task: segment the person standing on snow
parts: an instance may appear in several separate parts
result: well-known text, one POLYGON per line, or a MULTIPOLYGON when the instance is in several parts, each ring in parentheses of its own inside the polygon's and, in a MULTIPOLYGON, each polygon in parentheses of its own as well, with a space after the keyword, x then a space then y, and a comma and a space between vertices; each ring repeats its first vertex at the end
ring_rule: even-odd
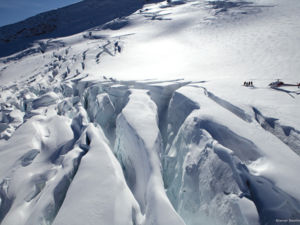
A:
POLYGON ((119 46, 118 41, 117 40, 114 44, 114 53, 115 55, 118 50, 119 46))

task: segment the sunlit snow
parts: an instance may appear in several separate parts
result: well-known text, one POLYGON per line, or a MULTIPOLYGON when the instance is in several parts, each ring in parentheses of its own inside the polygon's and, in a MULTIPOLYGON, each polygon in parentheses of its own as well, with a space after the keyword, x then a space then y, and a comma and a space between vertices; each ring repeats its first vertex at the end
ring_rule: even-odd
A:
POLYGON ((33 225, 44 224, 67 225, 202 225, 244 225, 288 223, 289 220, 300 224, 300 157, 299 83, 300 59, 300 4, 299 0, 206 1, 194 0, 162 2, 144 2, 137 0, 86 0, 67 7, 41 14, 22 22, 0 28, 0 225, 33 225), (280 86, 268 85, 278 79, 285 84, 280 86), (249 87, 244 82, 253 82, 249 87))

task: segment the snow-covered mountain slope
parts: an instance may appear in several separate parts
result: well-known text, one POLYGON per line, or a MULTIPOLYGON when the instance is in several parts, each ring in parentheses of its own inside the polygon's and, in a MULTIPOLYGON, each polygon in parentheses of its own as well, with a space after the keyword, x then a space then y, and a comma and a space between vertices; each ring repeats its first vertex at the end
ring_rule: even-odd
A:
POLYGON ((65 36, 78 33, 110 21, 116 18, 126 16, 141 8, 143 4, 143 0, 85 0, 65 7, 40 14, 15 24, 5 26, 0 29, 0 46, 2 50, 0 54, 1 57, 11 54, 29 47, 32 41, 41 39, 42 38, 52 38, 65 36))
MULTIPOLYGON (((239 225, 300 223, 300 196, 298 172, 300 168, 300 149, 299 90, 297 86, 283 86, 271 88, 267 85, 278 78, 288 84, 295 84, 299 81, 300 2, 296 0, 212 1, 178 1, 143 4, 133 0, 111 1, 93 1, 89 0, 41 15, 60 15, 54 23, 58 29, 49 33, 23 39, 23 33, 7 44, 1 43, 0 70, 0 225, 11 225, 54 224, 59 225, 105 224, 126 225, 179 225, 222 224, 239 225), (124 7, 124 18, 113 13, 124 7), (243 86, 244 81, 252 81, 255 86, 243 86), (16 51, 17 47, 18 43, 22 45, 23 51, 16 51), (96 18, 91 25, 86 22, 96 18), (23 48, 30 43, 31 47, 23 48)), ((41 14, 21 23, 1 28, 2 35, 13 33, 22 26, 39 23, 41 14)))

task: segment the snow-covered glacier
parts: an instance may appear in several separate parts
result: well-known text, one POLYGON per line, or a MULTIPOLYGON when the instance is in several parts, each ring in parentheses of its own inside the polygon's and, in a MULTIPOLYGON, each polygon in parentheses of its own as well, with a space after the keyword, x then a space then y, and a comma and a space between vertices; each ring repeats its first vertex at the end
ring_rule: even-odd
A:
POLYGON ((300 5, 297 0, 216 1, 197 1, 143 2, 131 0, 114 1, 86 0, 71 6, 42 14, 17 24, 0 28, 1 47, 0 74, 0 225, 37 225, 41 224, 70 225, 95 224, 134 225, 211 225, 300 224, 300 192, 299 188, 300 150, 299 90, 297 86, 299 69, 300 5), (289 85, 271 88, 267 85, 276 79, 280 79, 289 85), (30 32, 17 32, 24 27, 36 28, 30 32), (48 26, 40 26, 50 18, 54 18, 48 26), (243 86, 244 81, 252 81, 254 86, 243 86))

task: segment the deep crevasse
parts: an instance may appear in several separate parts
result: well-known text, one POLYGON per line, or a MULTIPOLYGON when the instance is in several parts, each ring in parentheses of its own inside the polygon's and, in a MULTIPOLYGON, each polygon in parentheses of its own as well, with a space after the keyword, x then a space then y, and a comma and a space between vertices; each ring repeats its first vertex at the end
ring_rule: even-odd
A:
POLYGON ((121 1, 85 1, 63 9, 43 14, 20 23, 2 28, 2 42, 0 55, 16 54, 0 59, 1 96, 0 103, 0 223, 8 225, 39 224, 103 224, 131 225, 184 224, 188 225, 211 224, 274 224, 277 219, 300 219, 299 165, 300 139, 298 116, 299 91, 293 88, 273 89, 265 87, 278 75, 288 82, 299 82, 296 75, 299 69, 297 45, 299 37, 299 5, 296 0, 286 1, 187 1, 175 0, 167 3, 143 5, 143 1, 126 0, 121 1), (166 80, 120 81, 102 76, 115 76, 119 79, 142 79, 158 77, 162 79, 181 78, 194 80, 166 80), (255 87, 240 86, 247 79, 254 81, 255 87), (54 36, 76 34, 71 36, 52 39, 54 36), (126 5, 123 12, 119 10, 126 5))
MULTIPOLYGON (((237 110, 228 109, 231 105, 218 104, 201 86, 195 87, 186 82, 175 81, 170 83, 102 81, 82 81, 68 82, 56 85, 40 95, 38 91, 24 101, 24 90, 20 90, 20 95, 10 110, 20 110, 24 115, 24 122, 1 147, 1 157, 7 157, 7 163, 2 165, 1 184, 1 214, 2 224, 80 224, 84 222, 88 224, 102 223, 107 224, 181 224, 194 225, 203 223, 208 224, 254 224, 271 222, 279 216, 283 218, 298 216, 299 203, 296 199, 297 193, 279 184, 285 191, 278 187, 268 180, 252 173, 253 163, 264 165, 264 158, 268 158, 266 146, 256 141, 260 138, 252 133, 252 128, 259 135, 272 139, 275 145, 280 147, 279 154, 289 150, 288 157, 294 153, 274 136, 263 130, 258 123, 246 120, 233 113, 237 110), (220 115, 226 115, 229 121, 234 121, 234 126, 220 120, 220 115), (21 141, 27 143, 24 147, 20 148, 21 141), (26 108, 17 102, 26 102, 26 108), (242 132, 238 127, 245 128, 242 132), (267 203, 272 199, 272 204, 267 203)), ((29 90, 35 90, 33 85, 29 90)))

